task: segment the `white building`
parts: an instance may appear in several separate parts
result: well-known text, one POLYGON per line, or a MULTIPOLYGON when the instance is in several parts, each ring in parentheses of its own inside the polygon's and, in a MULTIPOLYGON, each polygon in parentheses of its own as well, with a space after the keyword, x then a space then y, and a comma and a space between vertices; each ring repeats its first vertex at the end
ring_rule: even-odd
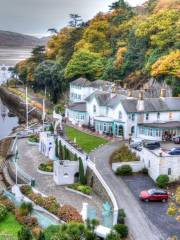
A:
POLYGON ((51 132, 40 132, 39 139, 40 139, 39 142, 39 151, 44 155, 50 159, 53 160, 55 160, 55 145, 54 134, 53 136, 51 132))
POLYGON ((73 184, 75 182, 77 182, 79 175, 79 161, 72 161, 64 160, 62 161, 54 161, 54 173, 53 178, 56 184, 58 185, 62 185, 73 184))
POLYGON ((157 140, 161 141, 165 139, 170 139, 174 136, 180 135, 180 98, 166 97, 166 93, 163 89, 161 92, 161 96, 157 98, 144 98, 144 91, 139 91, 139 97, 131 97, 132 92, 127 96, 113 93, 113 85, 105 81, 104 86, 102 80, 98 80, 90 84, 88 80, 83 79, 79 79, 71 83, 70 94, 70 99, 72 100, 71 96, 74 96, 75 92, 74 88, 71 87, 78 83, 80 99, 84 101, 73 101, 66 110, 66 116, 72 124, 81 126, 84 125, 93 126, 96 132, 102 134, 111 135, 128 139, 130 135, 135 137, 139 137, 143 139, 153 140, 157 140), (83 80, 83 84, 80 88, 81 83, 83 80))

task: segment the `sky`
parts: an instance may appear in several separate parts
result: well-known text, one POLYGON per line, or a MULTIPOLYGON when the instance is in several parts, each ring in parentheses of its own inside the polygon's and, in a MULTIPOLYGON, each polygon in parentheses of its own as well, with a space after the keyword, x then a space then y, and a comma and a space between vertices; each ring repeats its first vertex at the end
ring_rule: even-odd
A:
MULTIPOLYGON (((94 15, 100 11, 108 11, 108 6, 116 0, 52 0, 0 0, 0 30, 4 30, 17 32, 39 36, 43 36, 48 34, 46 29, 53 28, 60 29, 65 26, 66 26, 69 20, 69 13, 77 13, 82 16, 84 21, 91 19, 94 15)), ((131 6, 141 5, 146 0, 127 0, 131 6)))

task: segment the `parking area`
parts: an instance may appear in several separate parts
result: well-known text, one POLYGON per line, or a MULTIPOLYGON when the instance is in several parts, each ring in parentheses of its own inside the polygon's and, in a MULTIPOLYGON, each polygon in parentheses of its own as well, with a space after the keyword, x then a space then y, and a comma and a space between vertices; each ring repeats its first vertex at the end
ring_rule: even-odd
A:
POLYGON ((180 223, 176 221, 174 217, 171 217, 166 214, 168 203, 156 202, 150 202, 146 203, 139 200, 139 194, 141 191, 150 189, 155 187, 154 183, 150 177, 145 175, 138 175, 134 176, 128 176, 122 177, 123 180, 127 185, 137 200, 139 202, 140 206, 146 215, 155 226, 163 233, 168 237, 166 238, 176 235, 180 240, 180 223))

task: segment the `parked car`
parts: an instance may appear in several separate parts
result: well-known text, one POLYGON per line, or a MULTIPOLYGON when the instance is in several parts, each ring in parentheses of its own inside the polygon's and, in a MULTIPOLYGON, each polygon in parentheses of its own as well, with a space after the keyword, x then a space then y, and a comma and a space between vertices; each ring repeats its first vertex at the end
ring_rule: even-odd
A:
POLYGON ((180 136, 175 136, 177 137, 173 137, 173 142, 176 144, 180 144, 180 136))
POLYGON ((135 148, 139 147, 143 145, 143 140, 138 138, 135 138, 131 140, 130 146, 131 148, 135 148))
POLYGON ((160 201, 165 202, 167 201, 169 197, 167 191, 158 189, 150 189, 146 191, 142 191, 140 194, 140 196, 139 196, 142 201, 147 201, 145 202, 154 201, 160 201))
POLYGON ((180 148, 172 148, 169 152, 168 150, 168 154, 171 155, 180 155, 180 148))
POLYGON ((144 147, 150 150, 152 150, 160 148, 160 142, 156 142, 158 141, 154 142, 144 142, 144 147))

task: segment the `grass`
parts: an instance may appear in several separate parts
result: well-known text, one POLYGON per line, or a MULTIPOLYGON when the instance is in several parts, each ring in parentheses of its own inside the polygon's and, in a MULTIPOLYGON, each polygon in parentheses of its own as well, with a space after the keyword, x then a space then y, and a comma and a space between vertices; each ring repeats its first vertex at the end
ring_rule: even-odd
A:
POLYGON ((103 144, 106 144, 108 141, 102 138, 91 135, 80 131, 72 127, 66 126, 65 125, 65 129, 67 137, 71 140, 74 141, 74 138, 76 138, 76 142, 78 146, 82 148, 85 152, 89 153, 90 152, 94 149, 103 144))
POLYGON ((1 238, 1 234, 5 234, 12 235, 14 240, 15 239, 16 239, 18 231, 21 229, 21 225, 16 221, 15 217, 12 213, 8 213, 8 214, 5 219, 0 222, 0 240, 1 238))

